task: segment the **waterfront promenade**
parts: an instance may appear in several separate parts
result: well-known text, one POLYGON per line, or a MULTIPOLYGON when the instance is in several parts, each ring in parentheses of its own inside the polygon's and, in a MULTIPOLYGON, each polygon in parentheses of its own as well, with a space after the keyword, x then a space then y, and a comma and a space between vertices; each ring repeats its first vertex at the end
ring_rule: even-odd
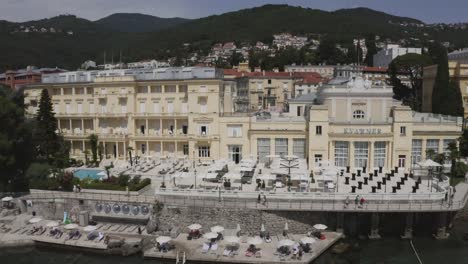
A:
POLYGON ((265 210, 326 211, 344 212, 348 211, 389 212, 443 212, 458 211, 464 207, 468 199, 468 183, 459 183, 456 187, 456 192, 453 198, 449 197, 445 201, 445 193, 438 192, 422 194, 394 194, 390 193, 378 194, 360 194, 366 201, 361 208, 354 203, 355 194, 323 192, 281 192, 263 191, 251 192, 234 190, 176 189, 156 189, 152 196, 147 193, 141 194, 119 194, 108 192, 90 190, 82 193, 34 190, 19 199, 26 200, 71 199, 153 204, 158 202, 168 206, 189 207, 194 206, 216 208, 239 208, 265 210), (345 207, 345 201, 348 197, 349 205, 345 207), (266 203, 262 202, 264 196, 266 197, 266 203), (261 202, 257 202, 260 194, 261 202))

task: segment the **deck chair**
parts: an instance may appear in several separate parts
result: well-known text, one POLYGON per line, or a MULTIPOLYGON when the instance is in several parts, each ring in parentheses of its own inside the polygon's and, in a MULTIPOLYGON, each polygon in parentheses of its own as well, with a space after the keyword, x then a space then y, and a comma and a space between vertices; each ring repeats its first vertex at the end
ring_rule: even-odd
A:
POLYGON ((204 242, 202 249, 202 254, 206 254, 209 250, 209 244, 205 243, 204 242))

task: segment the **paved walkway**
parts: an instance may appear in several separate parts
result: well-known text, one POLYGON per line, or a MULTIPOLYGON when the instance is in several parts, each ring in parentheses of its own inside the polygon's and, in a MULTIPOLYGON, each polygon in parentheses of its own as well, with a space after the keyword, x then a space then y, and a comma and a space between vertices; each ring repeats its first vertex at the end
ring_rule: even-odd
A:
POLYGON ((446 200, 444 193, 422 194, 361 194, 366 201, 362 207, 354 204, 355 194, 335 193, 287 193, 259 192, 188 190, 157 190, 155 195, 131 195, 91 192, 81 193, 50 191, 35 192, 19 198, 23 200, 46 199, 76 199, 87 200, 153 204, 157 201, 169 206, 191 206, 221 208, 239 208, 269 210, 314 211, 348 211, 353 212, 358 211, 381 212, 426 212, 449 211, 458 211, 464 207, 468 198, 468 183, 459 183, 456 187, 456 192, 453 198, 446 200), (264 194, 268 202, 258 202, 258 194, 263 198, 264 194), (348 196, 350 205, 345 206, 345 201, 348 196))

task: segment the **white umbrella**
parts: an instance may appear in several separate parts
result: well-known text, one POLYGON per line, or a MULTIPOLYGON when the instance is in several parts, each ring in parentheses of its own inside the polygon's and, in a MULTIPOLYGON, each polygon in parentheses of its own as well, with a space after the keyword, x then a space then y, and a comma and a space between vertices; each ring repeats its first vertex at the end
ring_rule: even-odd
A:
POLYGON ((92 225, 89 225, 87 226, 83 229, 85 232, 91 232, 97 229, 97 227, 92 225))
POLYGON ((3 201, 8 202, 14 199, 12 198, 14 197, 8 196, 6 197, 4 197, 0 200, 3 201))
POLYGON ((237 224, 236 230, 237 232, 241 231, 240 224, 237 224))
POLYGON ((315 229, 319 230, 323 230, 327 229, 327 226, 322 224, 316 224, 312 227, 315 229))
POLYGON ((264 157, 268 158, 278 158, 281 156, 277 155, 268 155, 264 157))
POLYGON ((202 226, 199 224, 190 224, 192 225, 188 226, 188 229, 193 230, 197 230, 201 229, 202 226))
POLYGON ((303 237, 302 239, 301 237, 301 242, 304 244, 311 244, 316 242, 316 239, 315 239, 311 237, 303 237))
POLYGON ((284 230, 289 230, 288 225, 288 224, 286 221, 284 228, 284 230))
POLYGON ((295 242, 289 239, 285 239, 280 241, 279 241, 277 245, 278 248, 284 246, 292 246, 296 243, 295 242))
POLYGON ((214 239, 218 237, 218 233, 212 232, 211 232, 204 234, 204 237, 207 239, 214 239))
POLYGON ((156 239, 156 243, 157 242, 161 244, 163 244, 167 243, 172 240, 172 238, 167 236, 160 236, 156 239))
POLYGON ((217 225, 219 226, 215 226, 211 228, 211 231, 217 233, 223 232, 224 231, 224 227, 217 225))
POLYGON ((263 243, 263 239, 258 236, 251 238, 247 241, 248 244, 255 245, 259 245, 263 243))
POLYGON ((107 173, 104 171, 98 173, 95 175, 100 176, 107 176, 107 173))
POLYGON ((226 236, 225 238, 224 236, 224 241, 226 241, 228 243, 239 243, 240 239, 239 237, 235 236, 226 236))
POLYGON ((264 224, 262 224, 261 227, 261 232, 265 232, 266 230, 264 224))
POLYGON ((442 165, 430 159, 428 159, 423 161, 422 161, 417 164, 421 166, 424 167, 441 167, 442 165))
POLYGON ((37 217, 31 219, 30 218, 29 223, 34 224, 39 222, 43 220, 42 219, 37 217))
POLYGON ((55 227, 59 226, 59 223, 55 221, 51 221, 47 223, 46 226, 47 227, 55 227))
POLYGON ((79 226, 76 224, 68 224, 63 227, 68 230, 70 230, 75 229, 79 226))

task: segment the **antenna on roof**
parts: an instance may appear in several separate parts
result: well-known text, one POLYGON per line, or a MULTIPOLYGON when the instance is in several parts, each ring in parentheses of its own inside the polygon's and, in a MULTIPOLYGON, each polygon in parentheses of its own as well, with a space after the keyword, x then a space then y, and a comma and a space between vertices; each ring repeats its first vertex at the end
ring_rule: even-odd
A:
POLYGON ((120 48, 120 55, 119 64, 121 70, 122 68, 122 51, 120 48))

